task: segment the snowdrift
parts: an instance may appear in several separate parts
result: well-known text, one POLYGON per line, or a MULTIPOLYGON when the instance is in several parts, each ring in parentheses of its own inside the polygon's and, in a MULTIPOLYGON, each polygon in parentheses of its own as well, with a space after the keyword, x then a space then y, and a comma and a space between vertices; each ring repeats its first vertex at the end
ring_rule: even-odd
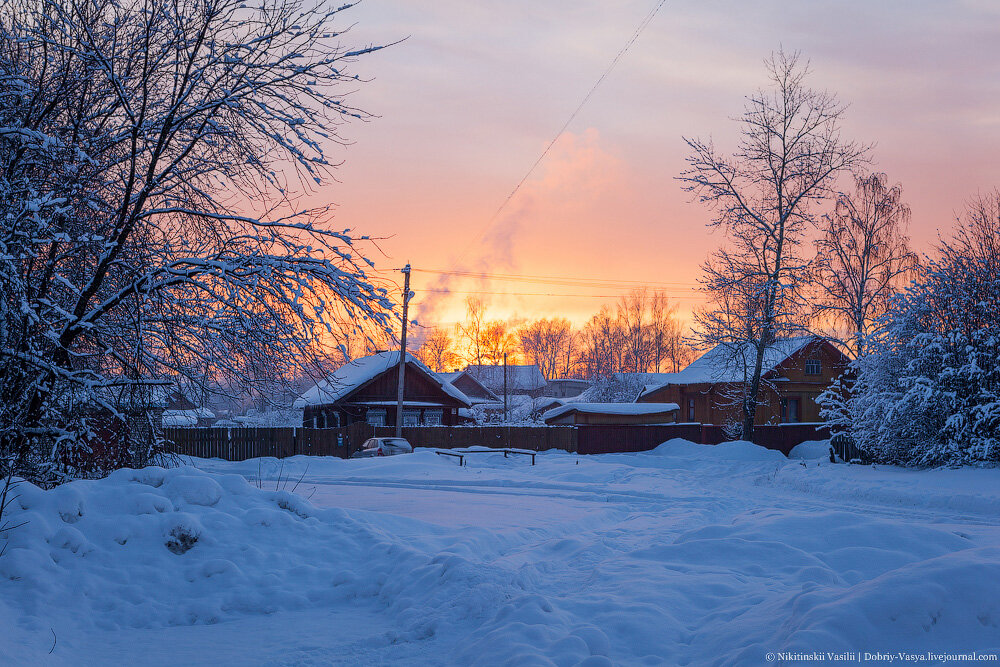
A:
POLYGON ((23 483, 14 509, 23 526, 0 536, 0 626, 11 629, 0 649, 0 664, 203 664, 249 661, 259 664, 358 664, 579 665, 644 664, 759 665, 773 651, 985 651, 1000 648, 1000 470, 915 471, 830 464, 821 458, 790 461, 780 454, 742 441, 708 447, 674 439, 647 453, 579 457, 563 452, 539 453, 537 465, 483 454, 461 468, 425 449, 406 456, 350 461, 313 457, 238 462, 196 460, 197 468, 122 470, 103 480, 74 482, 47 492, 23 483), (263 657, 257 634, 265 631, 285 642, 263 657), (273 489, 302 476, 301 495, 273 489), (58 650, 46 654, 57 635, 58 650))

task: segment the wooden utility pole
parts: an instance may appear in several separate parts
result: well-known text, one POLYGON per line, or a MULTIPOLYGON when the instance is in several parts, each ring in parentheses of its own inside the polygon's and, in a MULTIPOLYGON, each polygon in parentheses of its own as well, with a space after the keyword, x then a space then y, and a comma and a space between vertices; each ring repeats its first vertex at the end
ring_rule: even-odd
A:
POLYGON ((402 295, 403 303, 402 308, 402 322, 400 344, 400 356, 398 370, 397 405, 395 432, 396 437, 402 437, 405 369, 406 361, 406 340, 408 320, 408 304, 411 295, 409 287, 410 283, 410 267, 408 263, 401 271, 404 275, 404 285, 402 295))
POLYGON ((504 354, 503 379, 504 403, 504 421, 506 424, 509 420, 508 401, 507 369, 507 360, 508 356, 506 352, 504 354))

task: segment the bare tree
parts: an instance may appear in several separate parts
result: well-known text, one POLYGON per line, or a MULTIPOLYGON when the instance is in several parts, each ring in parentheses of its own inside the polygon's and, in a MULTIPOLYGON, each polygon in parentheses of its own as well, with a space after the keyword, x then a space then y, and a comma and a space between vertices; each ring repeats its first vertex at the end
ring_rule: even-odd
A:
POLYGON ((454 348, 454 341, 444 328, 435 327, 431 329, 414 355, 435 372, 446 372, 455 368, 459 358, 454 348))
POLYGON ((550 379, 560 376, 560 368, 566 369, 566 364, 567 349, 572 347, 573 330, 569 320, 562 318, 543 318, 524 326, 518 331, 518 335, 523 353, 528 360, 537 365, 545 378, 550 379))
POLYGON ((458 333, 464 340, 466 347, 465 355, 469 364, 482 365, 484 357, 483 342, 483 330, 485 322, 485 304, 481 298, 469 296, 466 300, 467 313, 465 322, 456 325, 458 333))
POLYGON ((517 339, 508 323, 502 320, 492 320, 485 323, 482 327, 480 345, 482 352, 483 363, 497 365, 503 364, 506 360, 510 363, 516 363, 517 345, 517 339))
POLYGON ((857 357, 863 353, 865 339, 872 333, 873 324, 887 309, 891 298, 907 275, 912 273, 916 265, 916 255, 908 248, 908 240, 904 233, 911 211, 902 201, 902 189, 899 184, 889 187, 884 173, 855 174, 853 193, 838 195, 834 212, 824 217, 815 261, 816 283, 820 296, 816 306, 817 313, 831 315, 836 323, 848 326, 849 346, 857 357))
POLYGON ((582 348, 581 363, 585 374, 589 377, 607 376, 621 369, 622 351, 624 347, 623 337, 620 325, 615 314, 608 306, 603 306, 601 310, 590 319, 581 331, 581 344, 582 348))
POLYGON ((123 393, 147 402, 149 385, 185 377, 197 382, 244 387, 291 375, 318 350, 324 336, 346 322, 373 322, 385 329, 392 305, 384 289, 370 280, 351 231, 333 228, 328 208, 304 209, 296 197, 326 181, 334 164, 326 157, 342 122, 366 116, 344 100, 344 85, 357 85, 347 65, 373 48, 351 50, 340 45, 339 15, 351 5, 334 8, 283 0, 251 6, 239 0, 112 0, 52 1, 0 0, 0 200, 4 326, 0 336, 0 400, 11 409, 0 426, 3 448, 24 461, 34 444, 71 443, 89 428, 75 408, 91 402, 118 411, 123 393))
POLYGON ((684 188, 716 212, 711 225, 726 228, 733 248, 717 251, 716 260, 706 265, 705 291, 717 306, 731 309, 742 304, 748 324, 737 323, 741 314, 732 311, 719 318, 703 313, 702 324, 710 324, 697 338, 705 346, 734 342, 740 335, 754 349, 743 396, 743 438, 752 438, 765 352, 788 326, 795 288, 805 279, 806 264, 796 254, 807 230, 816 224, 815 205, 832 195, 836 177, 842 171, 855 168, 864 161, 869 148, 840 139, 840 121, 845 108, 831 94, 806 87, 807 66, 800 65, 798 55, 779 51, 765 62, 773 89, 750 95, 741 117, 742 131, 737 151, 730 158, 718 152, 710 140, 684 139, 692 151, 688 159, 689 168, 679 176, 684 188), (734 289, 739 289, 741 298, 728 294, 734 289))
POLYGON ((622 354, 621 368, 617 369, 626 372, 648 372, 653 355, 654 339, 649 317, 649 290, 644 288, 634 290, 618 299, 616 311, 623 349, 622 354))

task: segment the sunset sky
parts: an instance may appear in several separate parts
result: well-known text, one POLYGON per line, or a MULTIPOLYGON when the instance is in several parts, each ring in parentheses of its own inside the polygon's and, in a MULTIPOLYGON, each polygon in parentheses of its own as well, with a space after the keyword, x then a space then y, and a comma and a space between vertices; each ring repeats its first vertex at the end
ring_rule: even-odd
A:
POLYGON ((843 125, 846 138, 875 143, 875 167, 901 183, 914 215, 909 232, 918 251, 928 249, 939 229, 948 228, 969 197, 1000 185, 1000 3, 993 0, 729 0, 668 0, 501 215, 488 225, 491 217, 653 7, 657 0, 575 1, 366 0, 348 14, 358 23, 344 39, 350 45, 407 40, 358 61, 352 69, 371 82, 360 84, 351 101, 379 118, 344 128, 349 141, 337 179, 320 194, 339 205, 338 224, 384 239, 373 258, 380 269, 393 270, 410 260, 415 269, 546 276, 604 281, 605 285, 557 285, 444 278, 433 273, 413 273, 416 318, 425 324, 460 320, 467 292, 593 295, 556 297, 487 295, 491 317, 564 315, 579 324, 631 283, 665 287, 688 311, 698 298, 693 291, 701 262, 723 237, 706 229, 709 212, 682 192, 676 180, 687 152, 681 136, 710 136, 728 152, 735 144, 744 96, 766 83, 763 60, 772 50, 800 51, 812 64, 811 87, 831 90, 850 106, 843 125))

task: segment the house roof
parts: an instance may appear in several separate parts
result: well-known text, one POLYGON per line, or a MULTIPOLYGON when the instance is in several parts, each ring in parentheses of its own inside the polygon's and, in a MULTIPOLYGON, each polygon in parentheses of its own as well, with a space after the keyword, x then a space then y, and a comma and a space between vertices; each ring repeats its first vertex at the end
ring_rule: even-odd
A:
POLYGON ((574 412, 589 414, 624 415, 644 415, 674 412, 679 411, 679 406, 675 403, 570 403, 549 410, 541 416, 546 421, 574 412))
MULTIPOLYGON (((389 351, 375 354, 353 360, 345 364, 300 396, 293 404, 294 408, 334 403, 346 397, 374 378, 398 365, 400 353, 396 351, 389 351)), ((432 371, 412 355, 407 353, 407 367, 416 369, 441 388, 443 392, 460 402, 467 407, 471 405, 470 400, 459 390, 432 371)))
MULTIPOLYGON (((537 365, 506 365, 508 390, 524 390, 528 391, 540 389, 546 386, 546 381, 537 365)), ((504 382, 504 365, 469 365, 465 371, 486 386, 494 390, 503 388, 504 382)))
MULTIPOLYGON (((662 376, 657 384, 648 384, 640 396, 644 396, 667 385, 708 384, 714 383, 741 382, 745 380, 745 369, 753 364, 755 360, 756 348, 750 343, 723 343, 708 351, 680 372, 674 373, 656 374, 662 376)), ((813 342, 823 340, 815 336, 803 336, 779 339, 765 350, 762 367, 762 375, 772 371, 791 356, 813 342)))
POLYGON ((625 383, 632 383, 644 385, 650 385, 661 384, 667 381, 670 377, 676 373, 646 372, 616 372, 611 375, 615 380, 625 383))
MULTIPOLYGON (((472 382, 481 389, 484 398, 496 401, 501 399, 492 391, 481 382, 466 371, 457 371, 459 372, 441 373, 437 373, 438 376, 457 388, 455 382, 464 376, 468 382, 472 382)), ((467 394, 467 398, 474 399, 478 397, 467 394)))

